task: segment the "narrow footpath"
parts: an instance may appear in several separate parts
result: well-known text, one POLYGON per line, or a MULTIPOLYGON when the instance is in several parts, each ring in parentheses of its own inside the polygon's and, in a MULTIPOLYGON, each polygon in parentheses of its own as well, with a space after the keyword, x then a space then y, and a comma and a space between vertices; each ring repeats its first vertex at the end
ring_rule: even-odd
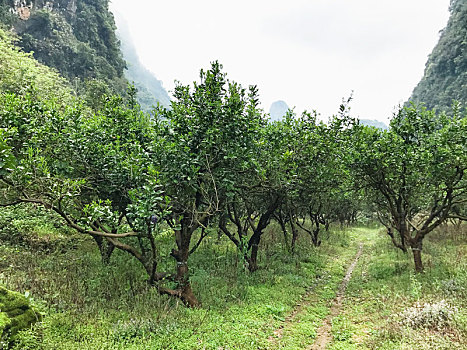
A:
POLYGON ((321 278, 318 278, 308 289, 305 294, 301 299, 301 302, 297 304, 293 311, 286 317, 283 324, 278 329, 273 332, 274 335, 269 337, 269 342, 274 344, 276 340, 282 338, 284 330, 287 326, 293 323, 298 315, 303 311, 304 306, 306 306, 309 302, 308 300, 310 296, 314 291, 317 285, 321 282, 321 278))
POLYGON ((314 344, 306 349, 313 350, 324 350, 328 344, 332 341, 331 329, 332 325, 332 319, 339 315, 340 310, 347 286, 351 278, 352 274, 363 251, 363 243, 360 243, 359 249, 353 261, 349 267, 343 280, 339 288, 337 295, 332 304, 329 314, 323 322, 323 325, 318 329, 314 344))
MULTIPOLYGON (((296 348, 298 344, 289 344, 290 330, 300 326, 301 322, 310 322, 302 320, 310 310, 310 305, 316 305, 317 292, 324 287, 329 283, 329 275, 318 277, 315 281, 308 289, 294 309, 289 314, 284 320, 280 327, 273 332, 269 339, 270 349, 285 349, 289 346, 296 348)), ((349 266, 343 279, 340 283, 336 283, 336 287, 339 286, 337 290, 336 297, 332 300, 330 309, 323 321, 321 326, 316 330, 316 334, 312 345, 302 344, 300 348, 311 350, 320 350, 325 349, 332 341, 331 327, 333 318, 339 315, 347 286, 351 278, 353 272, 363 252, 363 243, 359 243, 358 251, 349 266)))

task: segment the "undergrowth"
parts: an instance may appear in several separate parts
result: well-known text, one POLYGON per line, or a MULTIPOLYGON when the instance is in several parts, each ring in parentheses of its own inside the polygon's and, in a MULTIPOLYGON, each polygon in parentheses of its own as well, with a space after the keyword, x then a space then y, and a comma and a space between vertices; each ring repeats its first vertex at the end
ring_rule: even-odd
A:
MULTIPOLYGON (((158 295, 157 289, 147 285, 143 269, 121 251, 115 251, 109 265, 103 265, 94 242, 68 232, 61 232, 59 228, 50 229, 50 236, 42 233, 52 227, 49 218, 33 219, 27 230, 20 231, 22 226, 14 226, 17 236, 34 236, 36 240, 51 241, 80 242, 65 249, 39 249, 26 243, 21 239, 4 239, 0 251, 0 283, 8 288, 28 293, 33 302, 45 315, 44 320, 22 334, 16 349, 264 349, 270 346, 268 338, 293 308, 310 285, 325 274, 329 257, 348 246, 346 232, 335 231, 329 234, 328 243, 319 249, 314 248, 306 235, 301 237, 294 256, 288 253, 279 229, 274 225, 265 233, 260 251, 260 269, 253 274, 246 271, 242 258, 228 239, 213 231, 190 259, 191 283, 203 307, 189 310, 176 299, 158 295)), ((159 238, 160 254, 169 254, 172 242, 171 236, 159 238)), ((333 290, 323 290, 323 295, 332 298, 333 290)), ((172 266, 161 266, 162 270, 172 266)))
MULTIPOLYGON (((332 320, 332 349, 465 349, 467 322, 467 287, 466 234, 447 226, 428 237, 424 250, 425 274, 414 276, 411 258, 393 247, 386 236, 376 228, 356 227, 346 230, 334 228, 328 233, 323 232, 321 248, 314 248, 306 235, 300 237, 295 254, 288 253, 279 229, 273 224, 262 239, 260 269, 254 273, 247 272, 242 259, 230 241, 213 231, 190 259, 191 284, 202 305, 199 309, 188 309, 175 299, 159 295, 156 289, 147 285, 143 269, 121 251, 114 252, 109 265, 103 265, 94 242, 64 229, 55 218, 42 214, 29 217, 28 212, 18 207, 15 212, 1 211, 0 220, 0 284, 26 294, 44 315, 43 321, 21 332, 13 349, 102 349, 302 349, 314 343, 317 330, 328 313, 349 262, 353 259, 359 242, 364 242, 364 251, 350 281, 340 314, 332 320), (291 322, 287 317, 297 306, 300 311, 291 322), (273 336, 274 331, 284 327, 280 338, 273 336)), ((159 239, 160 255, 169 254, 172 242, 171 237, 162 235, 159 239)))
POLYGON ((333 328, 333 349, 467 349, 467 312, 465 308, 467 304, 467 254, 467 244, 466 226, 449 224, 428 235, 422 256, 426 267, 424 273, 415 275, 413 271, 413 264, 411 254, 405 254, 393 247, 383 230, 360 229, 361 237, 367 237, 366 248, 348 286, 347 294, 340 317, 346 320, 342 327, 333 328))

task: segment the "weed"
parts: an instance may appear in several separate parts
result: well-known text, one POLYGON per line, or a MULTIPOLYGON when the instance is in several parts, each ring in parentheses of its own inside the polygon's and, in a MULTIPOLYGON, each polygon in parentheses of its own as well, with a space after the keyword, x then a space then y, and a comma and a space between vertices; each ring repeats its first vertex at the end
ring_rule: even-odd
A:
POLYGON ((416 275, 412 273, 410 275, 410 281, 411 291, 410 289, 411 296, 417 300, 419 300, 421 296, 422 286, 421 282, 418 280, 416 275))
POLYGON ((350 321, 344 316, 340 315, 332 319, 332 334, 334 339, 338 341, 345 342, 351 340, 353 333, 350 321))

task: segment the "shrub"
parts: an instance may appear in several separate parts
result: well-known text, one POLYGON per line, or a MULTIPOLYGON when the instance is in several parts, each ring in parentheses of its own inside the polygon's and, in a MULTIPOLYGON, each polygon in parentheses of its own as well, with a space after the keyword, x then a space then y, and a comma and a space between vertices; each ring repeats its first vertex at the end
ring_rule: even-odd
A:
POLYGON ((455 320, 455 317, 458 313, 458 309, 448 304, 444 299, 435 303, 426 303, 422 304, 418 302, 412 307, 405 310, 399 315, 401 318, 400 323, 405 326, 408 326, 412 328, 419 328, 440 329, 452 326, 455 320))
POLYGON ((18 332, 29 327, 34 323, 41 320, 42 316, 30 305, 29 301, 26 297, 19 293, 0 287, 0 338, 3 340, 14 341, 18 332))

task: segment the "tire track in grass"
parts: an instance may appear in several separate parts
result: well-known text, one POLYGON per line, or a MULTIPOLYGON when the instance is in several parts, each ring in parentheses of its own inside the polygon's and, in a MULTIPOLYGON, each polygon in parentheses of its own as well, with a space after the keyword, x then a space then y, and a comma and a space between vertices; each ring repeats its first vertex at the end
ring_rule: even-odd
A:
POLYGON ((317 286, 322 282, 323 276, 321 276, 316 278, 315 282, 310 286, 308 288, 306 292, 302 297, 299 303, 297 303, 295 307, 289 315, 285 319, 283 324, 279 328, 274 331, 272 336, 269 337, 269 342, 273 344, 279 339, 282 338, 284 330, 286 327, 295 321, 297 315, 301 313, 304 307, 309 303, 308 299, 314 291, 317 286))
POLYGON ((359 249, 352 263, 348 268, 345 276, 340 285, 337 295, 332 304, 329 314, 323 322, 323 325, 318 329, 314 344, 307 348, 309 350, 324 350, 328 344, 332 341, 331 328, 332 330, 332 319, 338 315, 344 298, 346 289, 349 282, 351 278, 353 272, 363 251, 363 243, 360 243, 359 249))

